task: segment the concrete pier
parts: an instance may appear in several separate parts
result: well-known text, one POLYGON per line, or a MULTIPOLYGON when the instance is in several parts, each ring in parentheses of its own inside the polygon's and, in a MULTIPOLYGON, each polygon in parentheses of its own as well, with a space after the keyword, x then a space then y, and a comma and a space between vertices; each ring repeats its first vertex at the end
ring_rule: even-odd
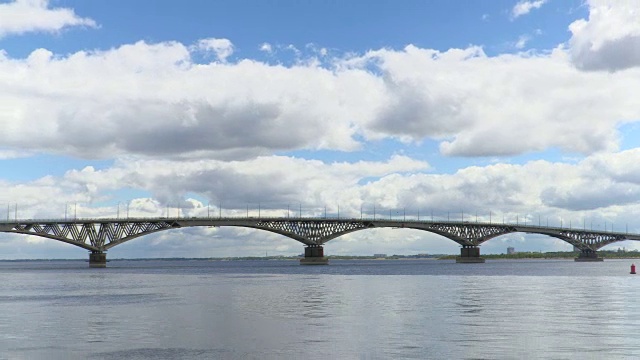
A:
POLYGON ((461 255, 458 257, 456 257, 456 263, 485 263, 485 259, 480 256, 480 248, 471 246, 472 247, 465 247, 461 248, 461 255))
POLYGON ((308 245, 305 249, 305 254, 304 258, 300 259, 300 265, 327 265, 329 261, 324 255, 323 247, 320 245, 308 245))
POLYGON ((107 262, 106 257, 106 253, 102 252, 94 252, 89 254, 89 267, 92 268, 105 268, 107 262))
POLYGON ((603 258, 599 257, 598 256, 597 252, 590 249, 585 250, 583 248, 577 258, 573 259, 577 262, 596 262, 603 261, 603 258))

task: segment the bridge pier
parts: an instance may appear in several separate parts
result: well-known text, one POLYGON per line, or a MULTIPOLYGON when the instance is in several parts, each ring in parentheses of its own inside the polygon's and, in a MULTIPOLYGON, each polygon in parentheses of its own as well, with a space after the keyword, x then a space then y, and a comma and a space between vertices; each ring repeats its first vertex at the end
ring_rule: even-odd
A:
POLYGON ((329 260, 324 255, 323 246, 319 245, 309 245, 305 247, 305 254, 304 258, 300 259, 300 265, 327 265, 329 260))
POLYGON ((580 253, 577 258, 573 259, 577 262, 594 262, 603 261, 603 258, 599 257, 596 251, 589 249, 582 249, 580 253))
POLYGON ((456 257, 456 263, 484 263, 485 259, 480 256, 480 248, 477 246, 463 246, 461 249, 461 255, 458 257, 456 257))
POLYGON ((93 252, 89 254, 89 267, 92 268, 106 268, 106 262, 107 264, 106 256, 107 254, 103 252, 93 252))

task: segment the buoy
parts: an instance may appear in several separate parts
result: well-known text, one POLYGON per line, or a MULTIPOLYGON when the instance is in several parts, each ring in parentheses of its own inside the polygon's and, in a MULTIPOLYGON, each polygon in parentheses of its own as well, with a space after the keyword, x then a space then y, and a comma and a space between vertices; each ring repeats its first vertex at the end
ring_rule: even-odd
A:
POLYGON ((635 264, 632 264, 631 267, 630 274, 636 274, 636 269, 635 264))

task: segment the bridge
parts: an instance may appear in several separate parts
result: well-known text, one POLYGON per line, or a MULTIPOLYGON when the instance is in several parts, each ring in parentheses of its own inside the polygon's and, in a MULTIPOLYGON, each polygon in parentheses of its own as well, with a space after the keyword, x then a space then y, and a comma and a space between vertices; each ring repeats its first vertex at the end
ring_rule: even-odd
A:
POLYGON ((0 232, 13 233, 38 236, 63 242, 89 250, 89 267, 106 267, 107 258, 106 254, 109 249, 139 237, 161 231, 181 228, 202 226, 211 227, 221 227, 226 226, 258 229, 275 233, 289 237, 305 245, 304 258, 300 259, 300 264, 327 264, 328 260, 324 255, 323 245, 329 241, 343 235, 356 231, 379 228, 401 228, 421 230, 437 234, 456 242, 461 246, 461 252, 456 261, 460 263, 481 263, 485 261, 480 255, 480 245, 493 238, 510 233, 542 234, 563 240, 581 250, 575 261, 603 261, 598 255, 597 250, 609 244, 625 240, 640 240, 640 234, 559 227, 539 226, 532 225, 458 221, 443 221, 348 218, 306 217, 212 217, 172 218, 158 218, 62 219, 34 220, 14 220, 0 221, 0 232))

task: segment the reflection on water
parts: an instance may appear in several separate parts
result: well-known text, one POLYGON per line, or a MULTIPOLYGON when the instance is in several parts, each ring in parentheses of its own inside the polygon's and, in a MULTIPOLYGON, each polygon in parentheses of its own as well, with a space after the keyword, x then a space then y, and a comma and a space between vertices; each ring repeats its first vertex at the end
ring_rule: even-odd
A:
POLYGON ((636 336, 640 307, 635 300, 639 279, 629 275, 627 262, 608 261, 598 264, 576 264, 572 262, 489 262, 478 267, 437 261, 336 262, 326 267, 303 267, 289 261, 249 262, 151 262, 111 262, 109 269, 85 269, 86 263, 25 263, 25 268, 0 262, 0 339, 1 359, 296 359, 300 358, 381 359, 446 359, 584 358, 589 359, 640 358, 640 342, 636 336))

